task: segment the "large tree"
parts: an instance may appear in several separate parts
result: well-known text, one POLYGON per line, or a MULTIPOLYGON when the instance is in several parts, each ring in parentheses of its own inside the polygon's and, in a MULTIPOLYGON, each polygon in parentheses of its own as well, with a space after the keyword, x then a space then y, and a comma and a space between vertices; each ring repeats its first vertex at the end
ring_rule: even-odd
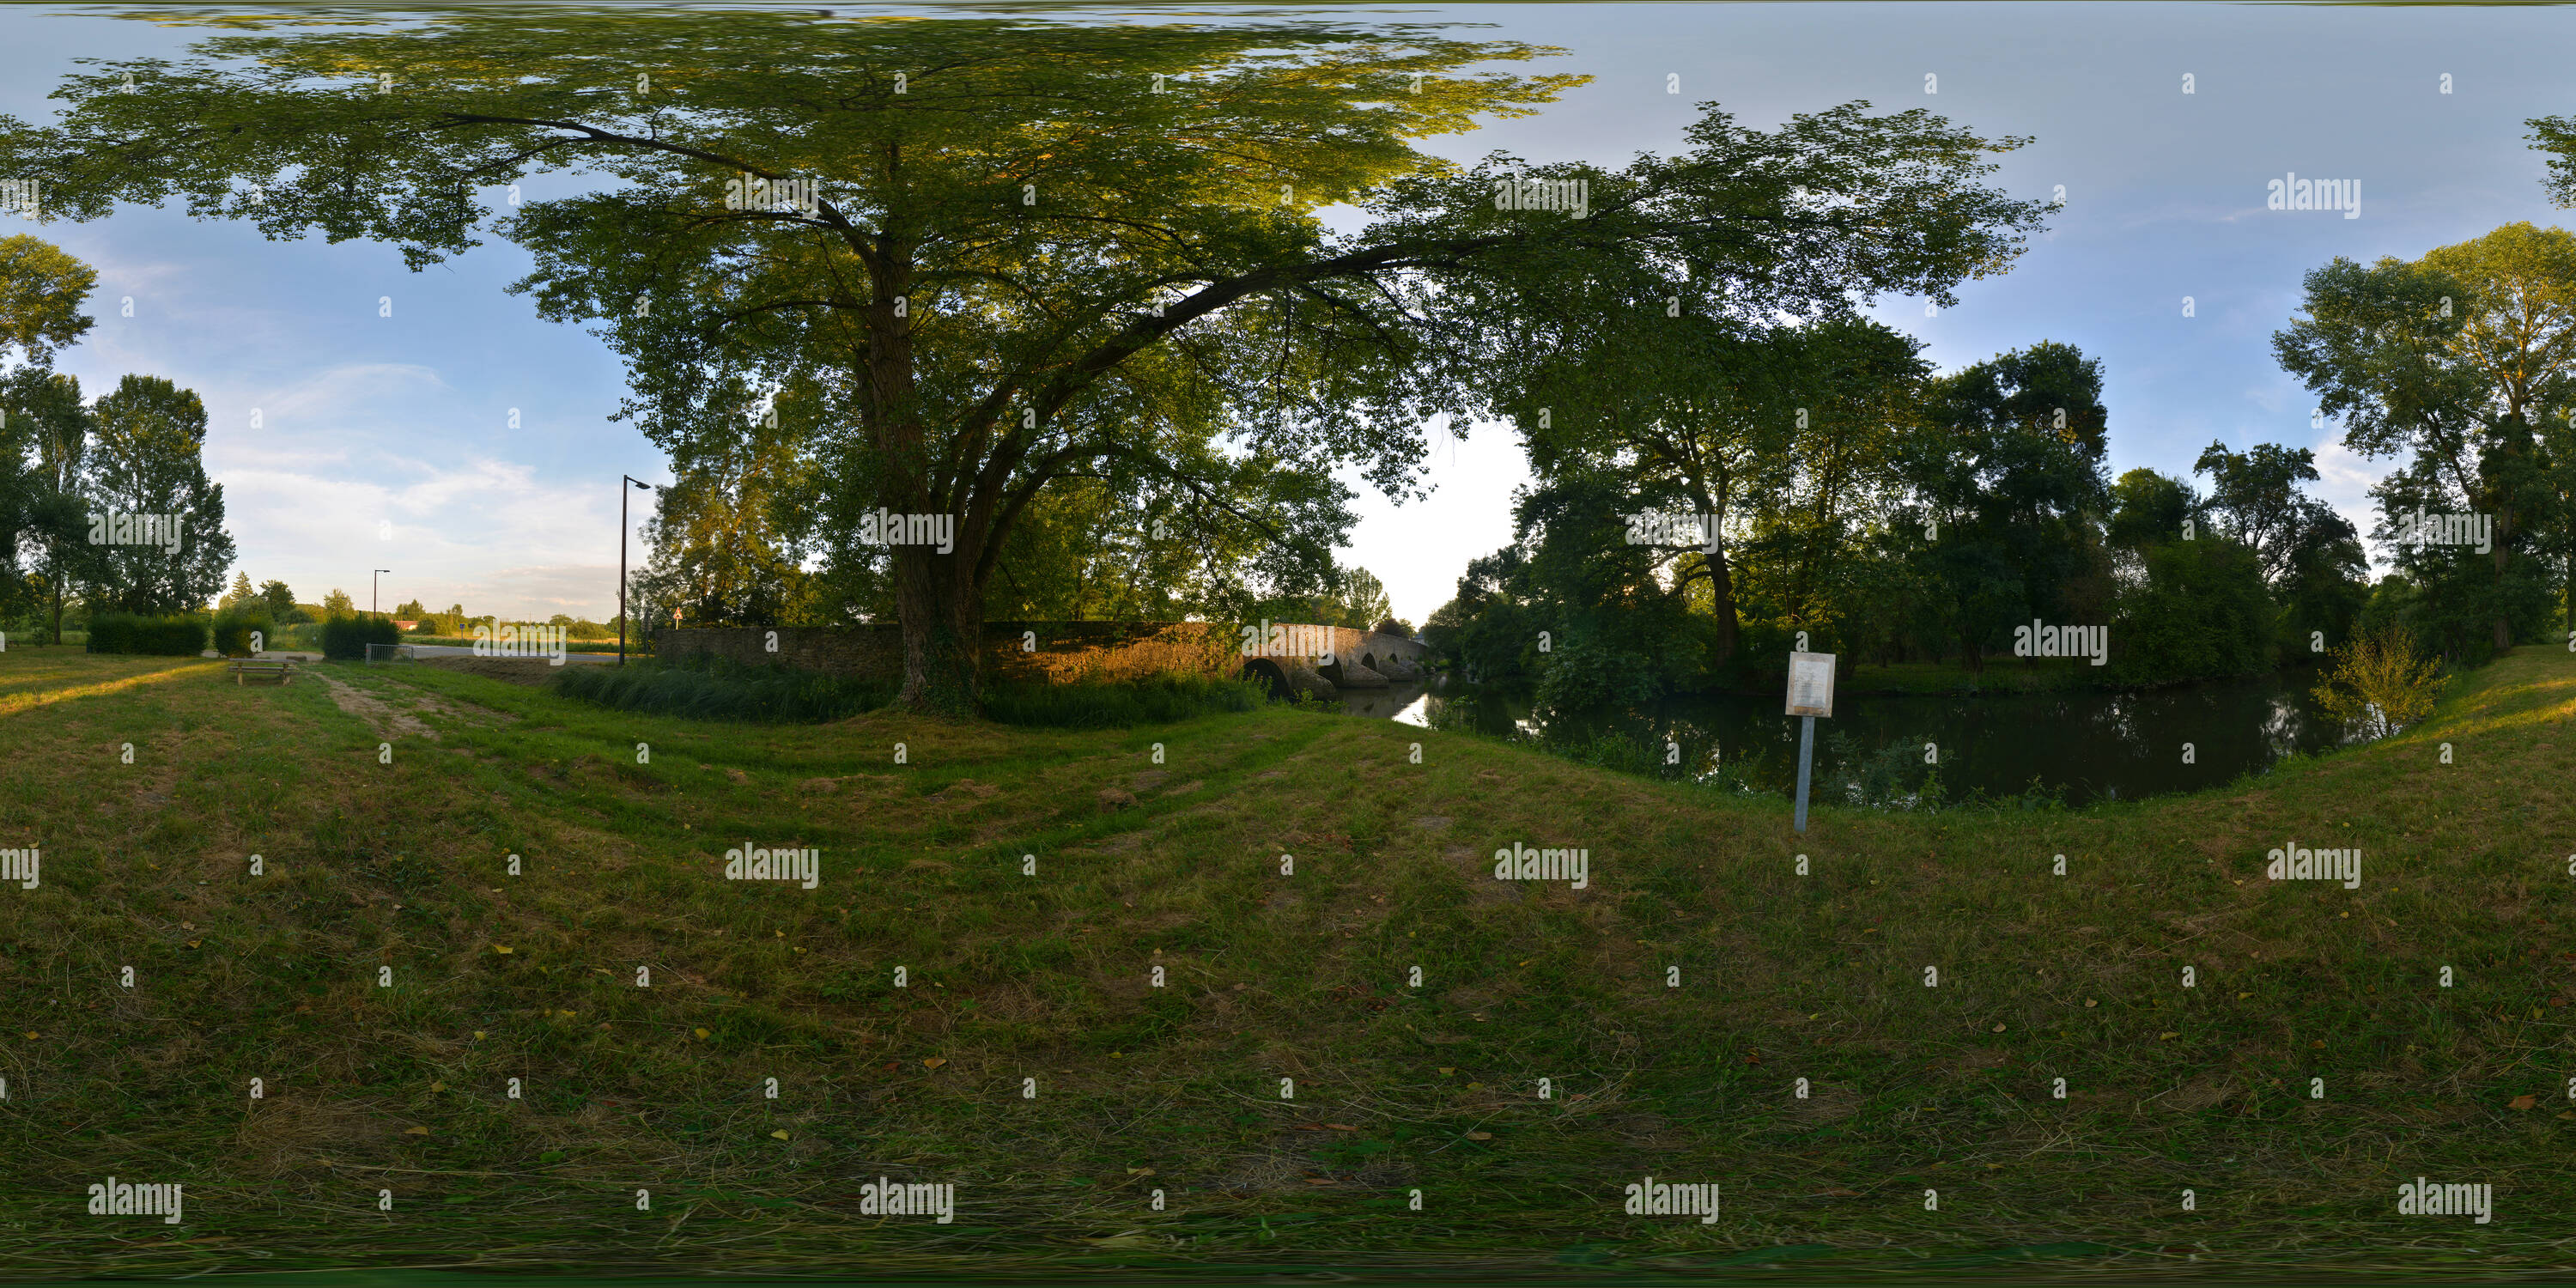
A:
POLYGON ((54 639, 59 642, 61 593, 66 578, 95 572, 88 551, 78 548, 85 534, 75 497, 89 424, 76 379, 49 369, 55 352, 77 341, 93 324, 80 308, 96 280, 94 270, 75 257, 31 235, 0 237, 0 364, 0 487, 0 612, 13 612, 40 596, 51 599, 54 639))
POLYGON ((951 547, 894 546, 890 562, 911 706, 953 709, 975 701, 982 596, 1016 522, 1049 486, 1115 457, 1203 488, 1171 436, 1200 433, 1212 399, 1237 447, 1318 469, 1349 462, 1390 493, 1410 487, 1430 415, 1466 409, 1454 391, 1420 379, 1449 301, 1468 280, 1556 274, 1587 247, 1644 244, 1703 312, 1795 307, 1884 290, 1934 295, 2008 260, 2039 213, 1978 183, 1998 147, 1919 111, 1872 118, 1855 105, 1754 132, 1711 110, 1680 157, 1642 159, 1614 175, 1576 166, 1528 168, 1531 176, 1591 182, 1582 214, 1494 200, 1504 162, 1457 168, 1416 151, 1415 140, 1543 103, 1573 79, 1460 70, 1541 53, 1515 44, 1451 40, 1423 27, 1310 23, 1067 25, 1015 19, 817 21, 800 11, 446 13, 400 27, 218 37, 188 60, 117 62, 66 79, 62 120, 42 130, 0 124, 0 160, 44 180, 74 218, 181 196, 196 213, 251 218, 272 235, 398 242, 416 266, 474 245, 485 192, 542 171, 589 171, 607 181, 577 195, 525 204, 498 228, 538 257, 527 288, 546 317, 596 322, 632 368, 632 415, 664 447, 746 432, 732 393, 742 387, 811 390, 835 524, 871 508, 951 517, 951 547), (1375 219, 1356 234, 1329 233, 1318 210, 1359 204, 1375 219))
POLYGON ((92 589, 99 606, 125 612, 164 614, 201 611, 222 588, 235 556, 234 542, 225 527, 223 488, 208 478, 201 460, 208 419, 200 397, 160 377, 129 375, 93 405, 94 442, 87 471, 88 494, 95 513, 175 515, 182 522, 174 548, 153 544, 106 546, 106 573, 92 589))
MULTIPOLYGON (((2576 235, 2517 222, 2410 262, 2391 257, 2367 266, 2340 257, 2306 276, 2304 312, 2273 340, 2279 361, 2319 396, 2321 411, 2344 421, 2346 445, 2365 457, 2406 457, 2378 491, 2390 515, 2415 506, 2488 515, 2493 525, 2484 586, 2455 588, 2476 600, 2493 650, 2512 647, 2517 618, 2528 619, 2539 570, 2526 565, 2542 537, 2532 521, 2553 522, 2565 511, 2545 481, 2553 471, 2541 426, 2576 405, 2576 235)), ((2416 552, 2422 575, 2445 579, 2460 559, 2448 551, 2416 552)))
POLYGON ((1925 412, 1926 431, 1906 443, 1906 471, 1922 507, 1924 567, 1946 592, 1959 642, 1970 670, 1981 670, 1983 649, 1999 644, 2013 624, 2038 616, 2053 621, 2102 620, 2109 594, 2100 525, 2110 510, 2106 419, 2099 362, 2066 343, 2041 341, 1934 380, 1925 412))

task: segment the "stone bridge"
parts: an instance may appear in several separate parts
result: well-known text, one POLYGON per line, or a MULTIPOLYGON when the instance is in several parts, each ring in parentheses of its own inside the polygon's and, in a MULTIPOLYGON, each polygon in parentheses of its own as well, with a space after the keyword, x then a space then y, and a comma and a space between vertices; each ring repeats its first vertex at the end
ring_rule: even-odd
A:
POLYGON ((1298 624, 1264 623, 1269 629, 1265 638, 1260 627, 1246 627, 1245 658, 1240 672, 1245 678, 1260 679, 1275 692, 1331 697, 1346 689, 1372 689, 1425 678, 1425 646, 1390 619, 1371 630, 1298 624))

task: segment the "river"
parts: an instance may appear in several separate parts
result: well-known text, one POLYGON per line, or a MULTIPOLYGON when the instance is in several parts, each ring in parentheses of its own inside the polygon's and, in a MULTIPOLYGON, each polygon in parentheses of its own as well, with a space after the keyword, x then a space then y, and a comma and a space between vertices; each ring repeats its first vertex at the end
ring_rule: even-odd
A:
MULTIPOLYGON (((2033 792, 2077 805, 2216 787, 2295 755, 2329 750, 2348 741, 2307 695, 2314 678, 2296 670, 2250 679, 2135 692, 2072 690, 2032 694, 1837 696, 1834 716, 1817 720, 1819 784, 1840 767, 1843 794, 1903 802, 1919 791, 1929 741, 1945 796, 2022 797, 2033 792)), ((1799 726, 1778 697, 1707 695, 1671 699, 1648 711, 1591 712, 1554 730, 1533 717, 1526 695, 1439 679, 1340 697, 1345 714, 1490 735, 1555 741, 1621 731, 1660 761, 1677 751, 1683 766, 1667 772, 1729 779, 1756 790, 1786 793, 1794 789, 1799 726)), ((1820 785, 1817 800, 1834 795, 1820 785)))

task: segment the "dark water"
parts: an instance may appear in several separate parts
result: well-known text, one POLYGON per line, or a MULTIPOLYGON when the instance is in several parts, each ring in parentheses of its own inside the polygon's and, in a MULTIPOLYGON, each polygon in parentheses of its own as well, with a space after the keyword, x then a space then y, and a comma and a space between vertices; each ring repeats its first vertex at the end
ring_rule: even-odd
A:
MULTIPOLYGON (((1925 742, 1933 742, 1944 797, 2054 795, 2071 805, 2216 787, 2291 756, 2331 749, 2347 742, 2339 725, 2319 713, 2307 691, 2316 681, 2296 670, 2259 678, 2133 693, 2074 691, 2034 694, 1899 696, 1837 695, 1834 717, 1817 719, 1818 800, 1834 799, 1825 780, 1840 769, 1843 795, 1904 803, 1922 790, 1925 742)), ((1800 721, 1782 714, 1782 699, 1719 695, 1672 699, 1651 711, 1588 712, 1553 729, 1533 716, 1526 696, 1442 679, 1341 698, 1349 715, 1559 742, 1621 733, 1649 752, 1658 771, 1670 740, 1681 745, 1682 768, 1660 772, 1729 778, 1757 791, 1794 791, 1800 721)))

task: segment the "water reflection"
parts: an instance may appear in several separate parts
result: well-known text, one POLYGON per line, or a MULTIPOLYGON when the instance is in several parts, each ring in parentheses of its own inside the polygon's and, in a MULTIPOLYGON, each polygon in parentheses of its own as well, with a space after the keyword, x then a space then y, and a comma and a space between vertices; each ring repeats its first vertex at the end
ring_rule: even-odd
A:
MULTIPOLYGON (((2327 750, 2349 741, 2337 724, 2317 710, 2307 691, 2313 677, 2294 671, 2255 679, 2143 692, 2070 691, 2033 694, 1890 696, 1843 695, 1834 718, 1818 720, 1819 797, 1903 802, 1926 785, 1925 742, 1937 748, 1937 781, 1945 798, 2054 796, 2071 805, 2203 789, 2266 770, 2289 756, 2327 750)), ((1781 713, 1777 697, 1706 696, 1672 699, 1649 711, 1592 712, 1549 727, 1533 717, 1526 694, 1436 679, 1341 696, 1339 709, 1356 716, 1579 746, 1624 739, 1620 754, 1595 758, 1648 772, 1684 773, 1784 794, 1794 788, 1798 721, 1781 713)))

